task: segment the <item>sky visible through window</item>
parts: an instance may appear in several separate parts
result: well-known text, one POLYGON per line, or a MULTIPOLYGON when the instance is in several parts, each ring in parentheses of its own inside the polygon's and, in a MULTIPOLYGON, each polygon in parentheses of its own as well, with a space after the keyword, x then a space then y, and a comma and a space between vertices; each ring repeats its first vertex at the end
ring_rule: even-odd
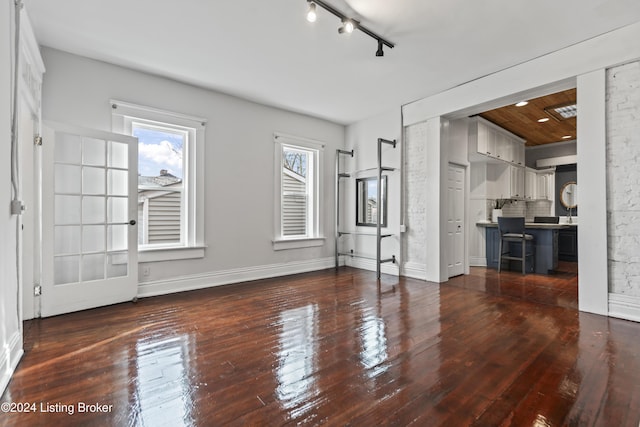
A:
POLYGON ((134 125, 132 129, 133 136, 137 137, 139 141, 138 146, 138 174, 142 176, 159 176, 161 170, 167 170, 167 172, 179 178, 183 179, 183 155, 185 135, 181 133, 173 132, 167 129, 153 129, 134 125))
POLYGON ((284 166, 290 170, 306 178, 307 164, 307 153, 296 150, 286 149, 286 147, 283 151, 283 156, 284 166))

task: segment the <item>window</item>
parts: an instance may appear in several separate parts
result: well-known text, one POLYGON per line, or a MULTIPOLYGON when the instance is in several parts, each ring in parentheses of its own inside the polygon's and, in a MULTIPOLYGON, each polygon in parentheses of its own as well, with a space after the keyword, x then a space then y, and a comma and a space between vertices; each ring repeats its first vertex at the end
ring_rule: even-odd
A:
POLYGON ((141 262, 200 257, 204 256, 204 237, 203 233, 204 215, 203 205, 204 125, 206 120, 112 100, 113 131, 138 137, 138 246, 141 262))
POLYGON ((320 185, 321 179, 323 145, 319 142, 284 135, 276 134, 274 140, 276 144, 275 165, 275 184, 277 199, 276 204, 276 237, 273 244, 276 250, 302 247, 317 246, 324 244, 324 239, 321 235, 320 212, 321 189, 320 185))

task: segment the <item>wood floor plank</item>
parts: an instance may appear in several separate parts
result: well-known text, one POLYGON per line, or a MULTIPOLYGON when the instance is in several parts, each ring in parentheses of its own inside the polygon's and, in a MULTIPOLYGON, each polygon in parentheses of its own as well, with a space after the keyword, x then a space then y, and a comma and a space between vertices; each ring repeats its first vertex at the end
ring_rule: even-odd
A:
POLYGON ((418 426, 581 425, 639 426, 640 409, 640 324, 577 312, 577 277, 570 264, 548 278, 473 268, 470 275, 457 277, 444 284, 386 276, 378 284, 373 273, 347 267, 163 296, 25 323, 25 354, 0 402, 6 403, 33 402, 39 406, 35 413, 0 412, 0 426, 49 425, 148 426, 271 425, 414 425, 418 426), (108 412, 77 412, 81 403, 111 405, 108 412), (61 408, 61 413, 41 411, 47 408, 61 408))

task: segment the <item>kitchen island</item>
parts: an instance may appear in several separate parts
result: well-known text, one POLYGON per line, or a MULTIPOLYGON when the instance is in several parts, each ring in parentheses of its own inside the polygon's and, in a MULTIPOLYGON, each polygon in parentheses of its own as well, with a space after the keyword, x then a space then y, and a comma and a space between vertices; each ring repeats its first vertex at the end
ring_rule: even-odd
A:
MULTIPOLYGON (((571 227, 571 225, 563 224, 531 223, 525 223, 525 232, 534 236, 535 255, 533 260, 527 259, 526 272, 534 272, 538 274, 548 274, 558 267, 558 239, 559 231, 571 227)), ((500 238, 498 230, 498 224, 490 222, 479 222, 475 225, 485 228, 487 267, 498 269, 498 264, 500 238)), ((505 269, 521 271, 521 263, 518 261, 503 260, 502 268, 505 269)), ((512 253, 519 257, 521 250, 521 244, 512 244, 511 249, 512 253)))

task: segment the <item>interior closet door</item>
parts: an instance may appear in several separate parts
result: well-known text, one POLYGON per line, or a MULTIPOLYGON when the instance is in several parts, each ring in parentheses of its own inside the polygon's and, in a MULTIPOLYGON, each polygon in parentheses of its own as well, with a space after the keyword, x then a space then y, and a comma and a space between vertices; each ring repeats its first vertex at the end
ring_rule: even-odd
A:
POLYGON ((43 129, 42 192, 42 234, 43 240, 41 316, 49 316, 131 300, 137 295, 137 139, 127 136, 76 128, 59 124, 50 124, 43 129))
POLYGON ((448 171, 448 211, 447 216, 448 272, 448 277, 464 274, 465 239, 464 230, 465 205, 464 200, 465 168, 453 164, 449 164, 448 171))

